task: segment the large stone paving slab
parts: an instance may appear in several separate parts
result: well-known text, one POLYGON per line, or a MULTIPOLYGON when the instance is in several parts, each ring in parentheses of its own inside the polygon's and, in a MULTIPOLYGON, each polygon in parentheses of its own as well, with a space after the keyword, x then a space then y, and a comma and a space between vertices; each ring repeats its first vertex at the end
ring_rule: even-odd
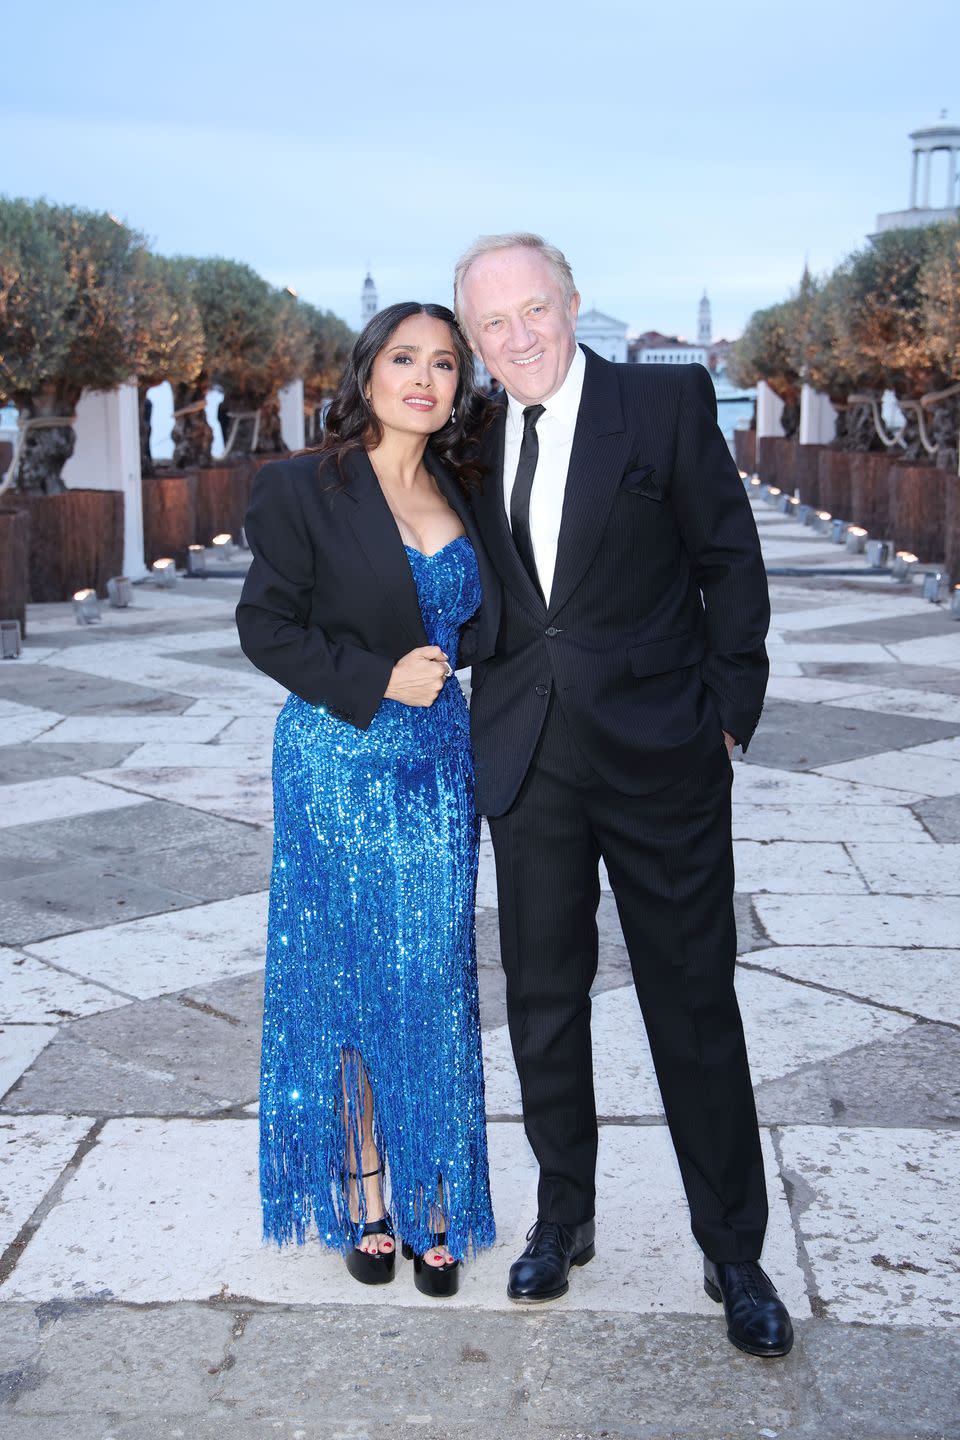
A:
POLYGON ((211 858, 223 857, 225 862, 251 827, 177 805, 133 796, 120 791, 120 809, 19 826, 0 832, 0 856, 10 853, 3 847, 9 845, 16 850, 36 846, 55 856, 80 855, 90 858, 111 858, 121 870, 124 863, 138 862, 143 855, 203 844, 211 858))
POLYGON ((0 788, 0 828, 23 824, 26 820, 37 821, 66 818, 76 815, 120 809, 137 803, 130 795, 111 787, 83 777, 71 776, 54 780, 47 779, 10 784, 0 788))
POLYGON ((273 824, 273 812, 269 752, 260 757, 259 766, 245 766, 239 769, 203 767, 136 769, 117 769, 93 773, 95 777, 130 793, 170 802, 230 819, 265 825, 273 824))
MULTIPOLYGON (((749 748, 749 759, 753 764, 772 765, 785 770, 806 770, 870 756, 887 751, 892 744, 918 744, 955 733, 957 727, 934 719, 890 716, 871 710, 853 711, 832 706, 820 706, 814 712, 808 704, 767 699, 764 706, 763 721, 749 748)), ((862 775, 854 776, 875 784, 865 765, 862 775)))
MULTIPOLYGON (((361 1306, 383 1302, 377 1289, 360 1287, 348 1276, 340 1256, 315 1241, 280 1251, 261 1242, 257 1184, 257 1123, 252 1120, 202 1121, 110 1120, 40 1227, 0 1294, 3 1298, 40 1300, 98 1294, 145 1303, 226 1295, 285 1303, 336 1303, 361 1306)), ((717 1315, 702 1289, 699 1252, 691 1238, 678 1173, 664 1126, 603 1127, 598 1173, 598 1257, 577 1275, 563 1309, 717 1315), (632 1187, 623 1186, 624 1169, 644 1179, 632 1187)), ((536 1172, 520 1125, 490 1126, 498 1245, 468 1265, 461 1291, 447 1309, 508 1310, 504 1278, 535 1213, 536 1172)), ((785 1299, 799 1317, 810 1312, 772 1145, 766 1136, 764 1146, 773 1211, 765 1256, 785 1299)), ((390 1294, 395 1305, 431 1309, 430 1303, 413 1288, 408 1271, 390 1294)))
POLYGON ((957 902, 953 897, 847 896, 824 896, 813 899, 808 895, 785 896, 763 895, 755 899, 754 906, 769 938, 779 945, 843 946, 874 945, 910 948, 915 947, 940 948, 954 946, 957 939, 957 902))
POLYGON ((76 974, 107 984, 126 994, 140 998, 174 992, 191 985, 262 968, 264 950, 267 894, 259 893, 207 904, 30 945, 28 951, 76 974))
POLYGON ((77 774, 113 766, 122 762, 132 747, 125 745, 91 743, 65 745, 11 744, 4 747, 0 753, 3 765, 3 784, 8 785, 20 781, 38 781, 42 779, 77 774))
POLYGON ((0 1028, 0 1101, 57 1033, 57 1027, 43 1024, 15 1024, 5 1023, 0 1028))
POLYGON ((960 796, 950 796, 925 801, 913 807, 913 812, 935 841, 945 844, 949 843, 960 842, 960 796))
POLYGON ((851 857, 871 890, 877 893, 915 895, 960 895, 960 844, 941 844, 930 850, 915 851, 898 845, 859 843, 849 846, 851 857))
MULTIPOLYGON (((738 975, 737 989, 754 1083, 781 1077, 805 1065, 872 1041, 882 1040, 909 1027, 910 1019, 756 971, 744 970, 738 975)), ((612 1118, 660 1117, 663 1109, 639 1007, 632 986, 595 996, 592 1013, 596 1104, 599 1116, 612 1118)), ((485 1035, 484 1046, 488 1114, 519 1116, 521 1112, 519 1088, 506 1026, 485 1035)))
POLYGON ((800 1235, 811 1265, 819 1299, 832 1318, 867 1325, 881 1323, 937 1327, 955 1325, 960 1318, 960 1298, 957 1294, 956 1197, 955 1175, 960 1151, 960 1132, 800 1126, 786 1129, 779 1138, 786 1175, 797 1178, 803 1196, 798 1215, 800 1235))
POLYGON ((915 814, 897 803, 882 805, 779 803, 774 798, 756 803, 744 802, 739 799, 740 787, 735 784, 733 810, 733 833, 735 841, 786 841, 812 843, 832 843, 864 840, 888 842, 903 845, 930 844, 931 832, 917 816, 922 812, 918 806, 915 814))
POLYGON ((18 1023, 23 1024, 56 1023, 126 1004, 126 1000, 103 987, 58 970, 34 957, 5 947, 0 947, 0 1023, 18 1023))
POLYGON ((14 1240, 61 1172, 90 1128, 92 1120, 76 1116, 45 1115, 28 1118, 24 1117, 0 1116, 0 1252, 14 1240))
POLYGON ((190 699, 141 683, 80 674, 48 662, 21 669, 19 660, 11 672, 0 670, 0 695, 25 704, 35 704, 65 715, 94 715, 180 713, 188 707, 190 699))
POLYGON ((947 796, 960 794, 960 760, 915 749, 895 750, 876 754, 868 758, 820 766, 819 773, 825 777, 887 787, 896 791, 911 792, 922 797, 947 796))
POLYGON ((103 861, 59 866, 55 874, 38 874, 0 883, 0 931, 12 944, 19 945, 56 935, 112 924, 119 918, 150 915, 191 905, 199 897, 164 887, 146 878, 138 879, 106 867, 103 861))
POLYGON ((760 1124, 774 1127, 801 1124, 907 1127, 923 1129, 960 1128, 960 1031, 948 1025, 917 1023, 885 1040, 873 1042, 803 1066, 782 1079, 762 1081, 755 1089, 760 1124))
POLYGON ((871 946, 852 944, 844 946, 797 946, 783 945, 741 956, 741 963, 766 969, 867 1001, 897 1008, 914 1015, 960 1025, 960 949, 923 949, 871 946))

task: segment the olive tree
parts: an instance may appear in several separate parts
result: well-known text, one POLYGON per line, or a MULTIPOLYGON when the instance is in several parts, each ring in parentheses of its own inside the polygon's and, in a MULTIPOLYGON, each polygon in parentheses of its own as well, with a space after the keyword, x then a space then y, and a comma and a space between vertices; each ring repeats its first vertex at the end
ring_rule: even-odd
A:
POLYGON ((799 408, 801 381, 796 352, 803 311, 800 296, 754 312, 741 336, 731 349, 727 366, 728 373, 735 386, 752 387, 763 379, 784 403, 782 422, 785 435, 794 436, 799 428, 799 408))
POLYGON ((209 463, 212 433, 205 414, 204 339, 200 315, 185 268, 170 259, 147 253, 143 258, 141 280, 136 295, 136 306, 141 457, 142 474, 154 474, 150 442, 148 389, 168 381, 174 394, 174 463, 180 467, 209 463))
POLYGON ((17 406, 22 420, 28 422, 15 481, 21 488, 49 494, 63 491, 62 468, 74 449, 73 417, 83 389, 110 390, 136 373, 138 360, 134 296, 140 282, 146 250, 144 238, 108 215, 48 203, 0 199, 0 391, 17 406))

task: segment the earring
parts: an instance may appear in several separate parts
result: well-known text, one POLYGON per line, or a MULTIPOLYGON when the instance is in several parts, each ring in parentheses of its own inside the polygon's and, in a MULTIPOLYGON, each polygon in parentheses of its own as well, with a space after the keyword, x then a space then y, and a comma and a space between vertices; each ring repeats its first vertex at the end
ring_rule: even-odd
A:
POLYGON ((456 416, 456 407, 454 406, 451 410, 449 418, 448 423, 454 423, 456 416))

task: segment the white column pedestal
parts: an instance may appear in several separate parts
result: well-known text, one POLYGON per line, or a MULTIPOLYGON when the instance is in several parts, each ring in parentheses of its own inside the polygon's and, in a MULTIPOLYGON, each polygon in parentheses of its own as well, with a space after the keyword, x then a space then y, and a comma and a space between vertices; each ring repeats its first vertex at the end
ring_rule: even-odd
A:
POLYGON ((75 451, 64 467, 63 478, 67 488, 117 490, 124 494, 124 573, 132 579, 145 575, 138 402, 138 392, 135 384, 126 384, 111 392, 84 391, 77 407, 75 451))
POLYGON ((279 404, 281 433, 284 443, 289 449, 294 451, 303 449, 305 444, 304 388, 302 379, 295 379, 282 388, 279 393, 279 404))
POLYGON ((784 433, 782 422, 782 415, 784 404, 766 382, 761 380, 757 386, 757 409, 756 434, 758 439, 766 437, 782 437, 784 433))
POLYGON ((837 412, 827 396, 814 390, 811 386, 804 384, 801 391, 799 434, 799 444, 828 444, 835 438, 837 412))

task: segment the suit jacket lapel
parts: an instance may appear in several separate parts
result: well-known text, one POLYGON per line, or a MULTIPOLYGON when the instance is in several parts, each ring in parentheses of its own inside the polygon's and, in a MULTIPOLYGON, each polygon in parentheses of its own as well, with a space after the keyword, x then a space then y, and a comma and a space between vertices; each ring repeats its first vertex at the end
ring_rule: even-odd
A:
POLYGON ((492 561, 504 584, 510 588, 525 606, 540 613, 545 613, 544 600, 525 569, 513 540, 503 500, 503 469, 507 408, 506 397, 503 393, 494 403, 500 412, 488 426, 481 439, 481 458, 486 470, 483 493, 474 500, 474 508, 482 538, 492 561))
POLYGON ((584 346, 586 370, 565 487, 555 571, 548 607, 548 614, 556 613, 570 596, 592 560, 607 521, 612 503, 622 476, 629 443, 625 430, 615 369, 584 346))
POLYGON ((396 523, 365 450, 350 450, 343 458, 343 467, 349 482, 344 492, 356 503, 346 508, 349 522, 378 583, 389 599, 389 608, 396 621, 398 630, 407 639, 409 649, 429 644, 423 622, 418 595, 409 561, 396 523))

